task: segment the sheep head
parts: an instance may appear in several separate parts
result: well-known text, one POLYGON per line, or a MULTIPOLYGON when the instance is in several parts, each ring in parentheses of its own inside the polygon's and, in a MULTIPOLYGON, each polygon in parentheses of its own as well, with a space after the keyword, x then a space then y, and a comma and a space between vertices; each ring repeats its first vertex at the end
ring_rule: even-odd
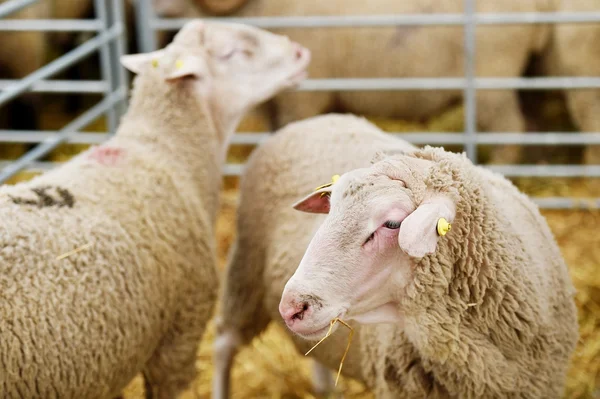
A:
POLYGON ((367 168, 357 169, 344 174, 333 184, 309 194, 294 205, 295 209, 306 212, 328 214, 313 237, 296 271, 285 286, 279 308, 281 314, 289 329, 307 339, 317 339, 327 332, 330 321, 337 317, 366 324, 377 323, 402 323, 400 304, 404 290, 412 280, 414 261, 435 252, 439 241, 452 234, 444 223, 440 224, 442 233, 437 232, 439 220, 453 222, 456 210, 456 196, 441 192, 428 184, 434 161, 409 154, 388 156, 367 168))
POLYGON ((252 107, 269 99, 281 91, 294 87, 306 77, 306 70, 310 62, 310 54, 309 50, 281 35, 274 34, 262 29, 243 24, 217 22, 195 19, 183 26, 169 45, 162 49, 147 53, 126 55, 121 58, 121 63, 129 70, 139 75, 153 74, 169 84, 179 84, 183 87, 193 86, 195 94, 208 99, 212 109, 217 109, 222 119, 229 120, 239 118, 252 107))

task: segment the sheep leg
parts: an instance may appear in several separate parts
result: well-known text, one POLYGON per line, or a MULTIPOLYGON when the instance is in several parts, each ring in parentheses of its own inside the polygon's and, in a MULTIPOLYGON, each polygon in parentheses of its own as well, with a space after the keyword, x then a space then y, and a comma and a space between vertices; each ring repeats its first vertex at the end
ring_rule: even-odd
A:
MULTIPOLYGON (((519 99, 516 91, 488 91, 481 93, 477 96, 477 108, 478 122, 484 131, 505 132, 524 132, 526 124, 525 119, 521 112, 519 104, 519 99)), ((522 153, 522 147, 515 145, 498 145, 492 152, 489 163, 492 164, 513 164, 520 161, 522 153)))
POLYGON ((233 329, 229 329, 220 333, 216 339, 214 345, 214 365, 213 392, 213 398, 220 399, 225 399, 230 397, 230 380, 231 370, 234 358, 241 344, 241 338, 239 333, 233 329))
POLYGON ((156 350, 147 364, 144 372, 146 392, 146 399, 171 399, 176 397, 188 388, 196 376, 195 362, 198 348, 202 335, 198 330, 194 331, 181 331, 177 332, 174 329, 165 336, 162 344, 156 350))
POLYGON ((335 388, 333 376, 331 370, 319 362, 314 359, 312 370, 312 378, 313 388, 317 396, 325 398, 334 397, 340 399, 344 398, 343 397, 342 393, 335 394, 335 388))
POLYGON ((265 291, 262 282, 264 266, 264 255, 261 249, 261 242, 247 242, 239 236, 232 246, 230 260, 227 265, 220 295, 220 306, 216 320, 216 334, 214 348, 214 360, 215 368, 213 380, 213 399, 225 399, 229 397, 231 368, 236 354, 240 347, 248 343, 265 329, 270 321, 270 317, 263 305, 265 291))
MULTIPOLYGON (((188 389, 196 377, 197 373, 195 367, 198 349, 208 323, 212 315, 216 300, 217 286, 202 284, 201 280, 202 276, 191 273, 187 277, 193 280, 189 290, 183 291, 178 302, 178 312, 171 327, 166 333, 152 355, 143 372, 145 376, 147 399, 172 399, 188 389)), ((203 273, 206 278, 209 271, 205 269, 203 273)), ((216 281, 216 269, 214 279, 209 281, 216 281)))
MULTIPOLYGON (((580 131, 585 132, 593 132, 600 131, 600 90, 593 89, 587 90, 574 90, 567 92, 566 97, 569 111, 580 131)), ((590 165, 600 165, 600 145, 589 145, 585 147, 583 159, 584 163, 590 165)))

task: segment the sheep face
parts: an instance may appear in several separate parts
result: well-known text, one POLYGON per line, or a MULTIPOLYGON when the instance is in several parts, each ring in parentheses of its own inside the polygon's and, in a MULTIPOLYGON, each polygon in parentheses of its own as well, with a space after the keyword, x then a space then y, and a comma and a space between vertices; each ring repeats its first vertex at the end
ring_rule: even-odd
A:
POLYGON ((195 86, 195 92, 210 101, 214 108, 226 108, 230 118, 245 112, 250 108, 270 98, 281 91, 295 86, 306 77, 306 70, 310 62, 310 51, 285 37, 249 25, 206 21, 196 19, 187 23, 175 36, 172 42, 163 49, 148 53, 122 56, 121 61, 124 66, 136 74, 160 73, 166 82, 175 83, 182 81, 195 86))
POLYGON ((439 237, 436 231, 436 223, 440 216, 452 221, 455 206, 447 197, 428 192, 424 181, 433 162, 404 155, 387 158, 368 168, 354 170, 343 175, 333 186, 316 191, 294 205, 297 210, 328 215, 312 239, 298 268, 285 286, 279 308, 281 314, 289 329, 306 339, 317 339, 326 332, 332 319, 338 317, 366 324, 379 323, 403 323, 399 304, 405 288, 411 282, 413 256, 422 256, 435 250, 439 237))

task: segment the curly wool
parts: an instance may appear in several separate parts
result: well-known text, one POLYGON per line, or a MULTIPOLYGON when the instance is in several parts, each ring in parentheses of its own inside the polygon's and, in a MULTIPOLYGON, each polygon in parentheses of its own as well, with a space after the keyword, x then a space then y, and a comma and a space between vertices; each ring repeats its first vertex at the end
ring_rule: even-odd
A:
POLYGON ((0 331, 0 397, 103 398, 116 396, 139 371, 143 370, 150 387, 158 388, 161 397, 170 397, 194 378, 197 347, 216 300, 217 280, 213 235, 220 182, 219 139, 205 107, 181 85, 166 85, 157 73, 136 77, 130 107, 116 135, 99 148, 120 149, 120 154, 112 165, 101 164, 91 155, 98 149, 92 148, 66 164, 28 182, 0 188, 0 331), (89 247, 58 261, 57 256, 89 243, 89 247), (40 200, 33 189, 50 186, 44 193, 54 200, 40 200), (60 206, 64 199, 56 188, 70 193, 72 205, 60 206))
MULTIPOLYGON (((565 264, 549 228, 534 203, 521 193, 506 179, 474 165, 463 155, 449 153, 437 148, 428 147, 414 155, 435 162, 425 182, 426 190, 446 194, 457 201, 457 212, 451 232, 439 240, 437 252, 419 259, 414 259, 414 281, 407 289, 401 304, 406 319, 402 337, 392 344, 398 357, 387 356, 388 368, 387 373, 398 385, 398 392, 414 397, 556 398, 562 396, 568 363, 578 338, 577 313, 573 297, 574 289, 565 264), (406 352, 397 350, 398 345, 406 347, 406 352)), ((425 193, 416 191, 416 198, 425 193)))

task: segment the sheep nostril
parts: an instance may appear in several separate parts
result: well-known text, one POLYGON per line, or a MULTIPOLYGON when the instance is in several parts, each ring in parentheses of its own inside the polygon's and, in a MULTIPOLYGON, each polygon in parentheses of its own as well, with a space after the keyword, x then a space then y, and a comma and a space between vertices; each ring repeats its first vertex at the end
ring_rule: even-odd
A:
POLYGON ((292 316, 292 320, 297 320, 295 319, 302 320, 306 312, 309 308, 309 304, 305 302, 304 304, 303 302, 301 309, 292 316))

